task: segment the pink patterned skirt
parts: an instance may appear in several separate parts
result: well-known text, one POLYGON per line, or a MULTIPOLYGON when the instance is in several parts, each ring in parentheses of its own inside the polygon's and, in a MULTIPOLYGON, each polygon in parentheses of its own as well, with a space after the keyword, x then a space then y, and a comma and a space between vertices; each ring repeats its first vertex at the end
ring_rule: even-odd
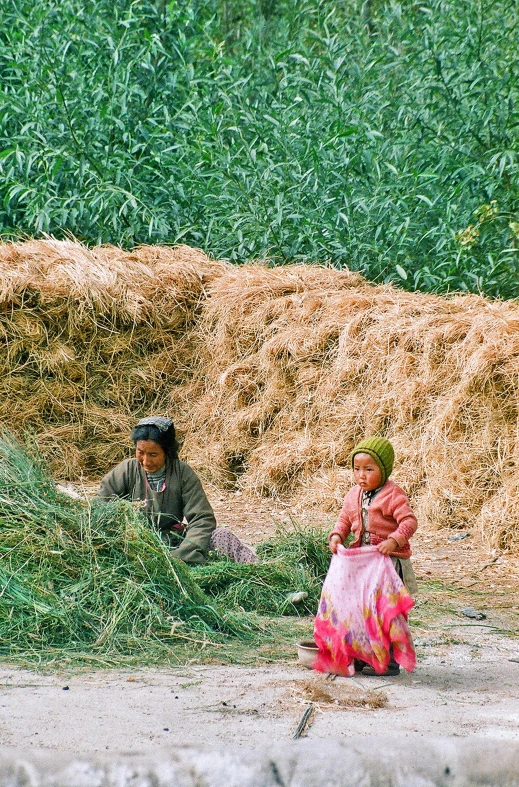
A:
POLYGON ((384 556, 371 546, 349 549, 339 545, 337 552, 333 557, 324 584, 314 627, 314 638, 319 650, 314 666, 315 670, 349 676, 354 674, 353 660, 358 659, 371 665, 378 674, 385 673, 389 663, 391 650, 395 661, 410 673, 416 665, 416 656, 407 620, 408 613, 415 603, 395 571, 390 557, 384 556))

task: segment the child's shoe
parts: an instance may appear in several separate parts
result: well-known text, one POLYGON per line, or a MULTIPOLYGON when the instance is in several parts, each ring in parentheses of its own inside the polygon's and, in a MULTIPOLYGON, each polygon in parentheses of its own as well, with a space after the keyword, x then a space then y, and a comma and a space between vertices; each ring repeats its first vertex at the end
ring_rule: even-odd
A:
POLYGON ((391 661, 388 666, 385 672, 381 673, 377 673, 374 668, 370 665, 366 665, 362 671, 362 675, 376 677, 395 676, 400 674, 400 667, 398 663, 394 661, 391 661))

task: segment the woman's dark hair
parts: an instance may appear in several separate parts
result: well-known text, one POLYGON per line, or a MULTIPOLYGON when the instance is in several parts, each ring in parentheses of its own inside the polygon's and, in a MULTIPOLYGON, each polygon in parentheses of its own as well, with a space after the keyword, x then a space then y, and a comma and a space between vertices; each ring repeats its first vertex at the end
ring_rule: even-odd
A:
POLYGON ((165 452, 167 458, 171 461, 178 459, 179 442, 176 439, 176 431, 173 423, 166 430, 162 430, 152 424, 138 425, 132 430, 131 435, 132 440, 135 446, 138 441, 149 440, 159 444, 165 452))

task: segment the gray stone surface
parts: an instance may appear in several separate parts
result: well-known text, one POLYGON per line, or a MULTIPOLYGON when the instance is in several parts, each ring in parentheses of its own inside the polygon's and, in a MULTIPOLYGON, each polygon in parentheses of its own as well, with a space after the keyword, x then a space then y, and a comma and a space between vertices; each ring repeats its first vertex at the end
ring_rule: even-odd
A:
POLYGON ((455 739, 391 738, 353 738, 348 742, 303 740, 274 745, 269 749, 208 749, 188 747, 148 754, 76 755, 51 751, 4 749, 0 752, 0 787, 516 787, 519 783, 519 745, 486 738, 455 739))

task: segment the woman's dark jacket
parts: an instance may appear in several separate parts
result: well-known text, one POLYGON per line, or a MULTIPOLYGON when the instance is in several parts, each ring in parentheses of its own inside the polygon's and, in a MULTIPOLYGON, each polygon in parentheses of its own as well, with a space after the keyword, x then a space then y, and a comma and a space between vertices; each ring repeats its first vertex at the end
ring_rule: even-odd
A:
POLYGON ((152 491, 146 481, 146 475, 136 458, 131 458, 120 463, 102 479, 96 499, 107 500, 115 498, 123 498, 132 501, 145 501, 145 508, 149 519, 165 538, 173 544, 180 544, 172 549, 173 556, 187 563, 204 563, 209 549, 211 534, 216 526, 215 516, 196 473, 185 463, 177 459, 173 461, 166 460, 166 486, 163 492, 152 491))

